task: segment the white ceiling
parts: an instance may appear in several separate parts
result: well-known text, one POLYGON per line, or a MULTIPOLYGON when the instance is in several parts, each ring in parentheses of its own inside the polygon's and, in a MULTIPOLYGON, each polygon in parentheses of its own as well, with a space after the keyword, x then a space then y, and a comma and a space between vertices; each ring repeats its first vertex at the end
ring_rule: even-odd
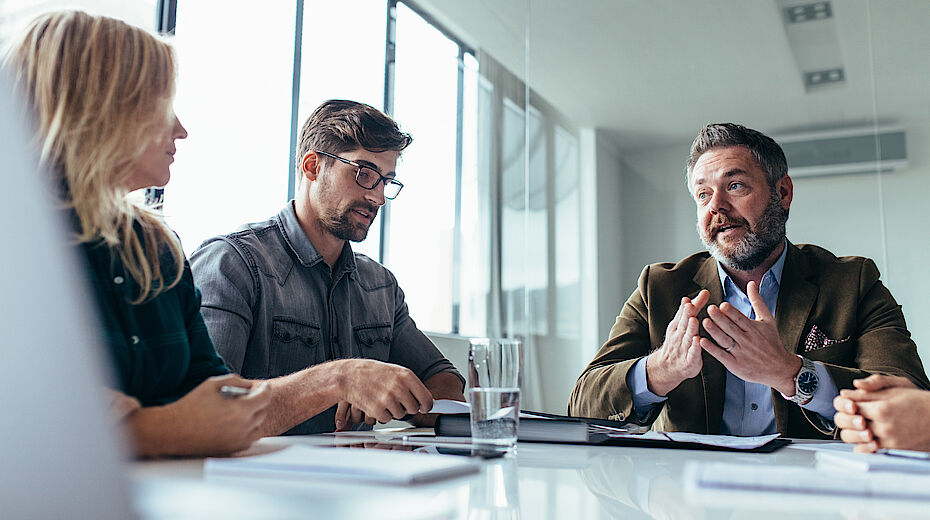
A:
POLYGON ((632 0, 418 0, 416 4, 472 46, 486 51, 520 77, 527 75, 525 41, 529 41, 529 85, 577 124, 605 129, 621 149, 635 149, 689 141, 705 122, 738 121, 771 134, 869 123, 876 120, 907 125, 930 123, 930 30, 930 0, 832 0, 836 35, 847 77, 846 84, 806 93, 775 0, 636 1, 632 0))

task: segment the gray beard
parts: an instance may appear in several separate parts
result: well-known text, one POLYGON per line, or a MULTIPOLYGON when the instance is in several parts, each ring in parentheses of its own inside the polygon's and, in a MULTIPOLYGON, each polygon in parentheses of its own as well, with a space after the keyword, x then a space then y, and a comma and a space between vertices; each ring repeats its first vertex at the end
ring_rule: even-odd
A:
POLYGON ((777 193, 773 192, 768 205, 755 228, 746 233, 729 256, 725 255, 714 240, 708 240, 702 232, 700 223, 697 224, 699 236, 709 252, 719 263, 728 268, 740 271, 750 271, 759 267, 785 239, 786 235, 785 226, 788 216, 788 211, 781 206, 777 193))

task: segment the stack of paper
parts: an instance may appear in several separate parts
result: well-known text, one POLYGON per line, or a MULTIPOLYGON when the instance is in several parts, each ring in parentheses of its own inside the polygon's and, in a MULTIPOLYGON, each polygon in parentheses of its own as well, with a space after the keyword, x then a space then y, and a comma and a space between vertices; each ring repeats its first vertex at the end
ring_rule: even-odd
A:
POLYGON ((878 472, 885 471, 911 473, 925 473, 930 474, 930 461, 879 454, 866 454, 862 453, 818 451, 816 457, 818 469, 827 470, 853 470, 865 472, 878 472))
POLYGON ((692 493, 696 490, 730 490, 811 493, 860 497, 916 499, 930 499, 930 475, 854 472, 845 471, 839 468, 829 471, 817 471, 808 467, 788 466, 768 466, 752 464, 713 463, 709 464, 690 462, 685 469, 685 480, 688 491, 692 493))
POLYGON ((206 476, 237 476, 253 478, 320 479, 336 479, 361 482, 404 485, 428 482, 475 473, 480 470, 480 464, 466 458, 447 455, 434 455, 410 452, 369 450, 353 448, 316 447, 297 445, 269 454, 238 458, 210 458, 205 463, 206 476))

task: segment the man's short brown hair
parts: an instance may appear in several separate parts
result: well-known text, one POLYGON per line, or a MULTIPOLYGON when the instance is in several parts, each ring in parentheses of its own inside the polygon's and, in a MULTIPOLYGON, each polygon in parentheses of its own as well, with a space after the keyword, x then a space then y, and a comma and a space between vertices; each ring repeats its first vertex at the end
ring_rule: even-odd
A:
MULTIPOLYGON (((298 168, 307 152, 319 150, 334 154, 340 154, 360 147, 371 152, 402 151, 412 143, 411 135, 401 131, 394 120, 382 112, 366 104, 348 100, 327 100, 314 110, 302 127, 296 152, 298 168)), ((331 164, 332 159, 324 156, 324 164, 331 164)))

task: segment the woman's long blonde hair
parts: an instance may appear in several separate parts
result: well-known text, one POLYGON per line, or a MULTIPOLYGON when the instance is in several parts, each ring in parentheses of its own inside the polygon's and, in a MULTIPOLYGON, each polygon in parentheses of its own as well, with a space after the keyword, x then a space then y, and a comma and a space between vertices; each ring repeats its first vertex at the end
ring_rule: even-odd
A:
POLYGON ((149 33, 118 20, 77 11, 62 11, 42 15, 31 23, 23 37, 6 58, 6 65, 12 72, 16 87, 30 103, 34 114, 41 160, 62 185, 63 201, 76 215, 79 225, 75 236, 79 243, 102 242, 118 253, 127 272, 140 285, 140 293, 133 303, 139 303, 171 287, 179 281, 184 267, 184 256, 175 235, 155 212, 128 199, 128 187, 141 153, 167 119, 174 117, 171 108, 174 92, 175 62, 172 47, 149 33), (161 263, 167 250, 172 261, 161 263), (162 269, 171 269, 173 273, 162 273, 162 269))

